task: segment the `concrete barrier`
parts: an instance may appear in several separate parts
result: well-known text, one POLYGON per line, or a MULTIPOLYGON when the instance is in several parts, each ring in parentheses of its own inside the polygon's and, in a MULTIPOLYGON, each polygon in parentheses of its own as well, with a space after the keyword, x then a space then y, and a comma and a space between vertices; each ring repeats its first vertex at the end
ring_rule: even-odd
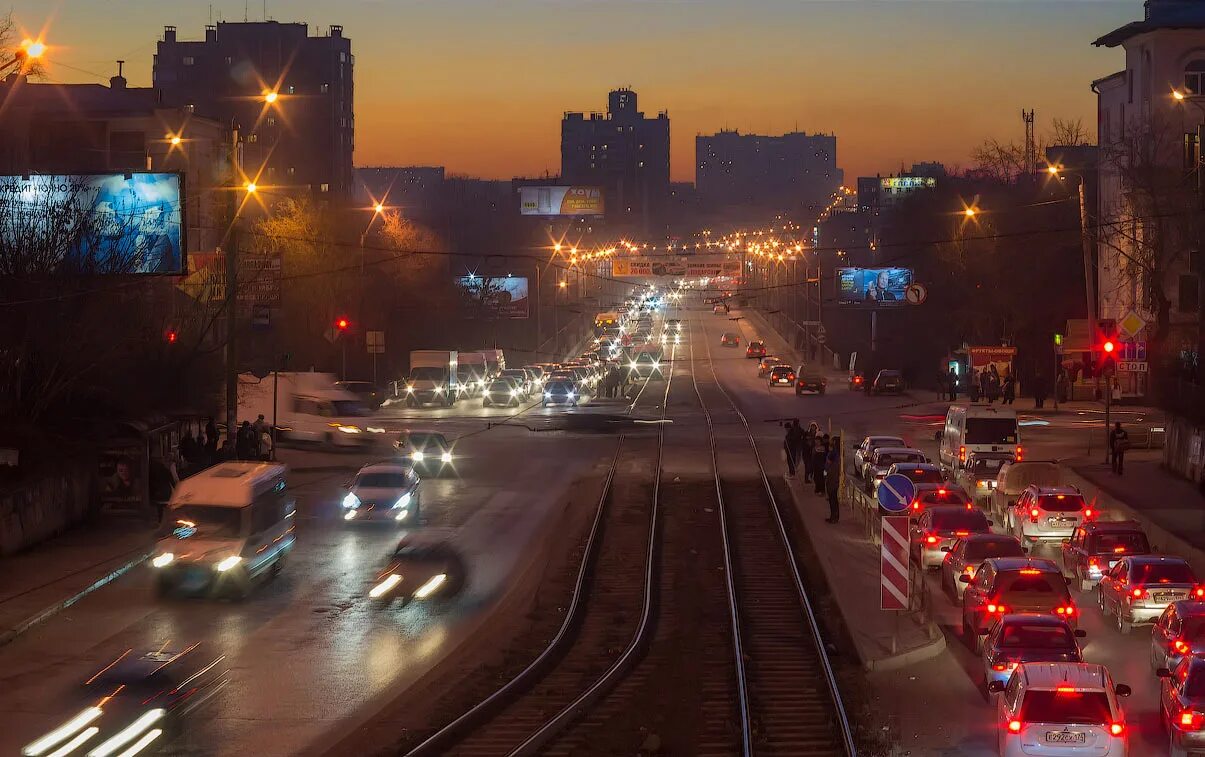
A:
POLYGON ((69 466, 66 470, 46 474, 13 485, 0 491, 0 556, 11 554, 43 541, 82 521, 88 515, 95 465, 87 461, 69 466))

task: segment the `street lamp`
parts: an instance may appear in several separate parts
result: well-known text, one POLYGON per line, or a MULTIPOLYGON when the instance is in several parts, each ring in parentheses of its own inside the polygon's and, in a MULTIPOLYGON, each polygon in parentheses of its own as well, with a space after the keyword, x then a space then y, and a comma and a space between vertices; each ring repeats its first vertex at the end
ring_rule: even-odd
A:
POLYGON ((265 103, 269 104, 273 104, 277 102, 279 96, 278 92, 273 90, 269 90, 264 92, 263 97, 265 103))
POLYGON ((40 40, 25 38, 14 52, 12 60, 0 65, 0 73, 9 68, 16 67, 20 70, 24 70, 31 61, 41 58, 47 50, 46 45, 40 40))

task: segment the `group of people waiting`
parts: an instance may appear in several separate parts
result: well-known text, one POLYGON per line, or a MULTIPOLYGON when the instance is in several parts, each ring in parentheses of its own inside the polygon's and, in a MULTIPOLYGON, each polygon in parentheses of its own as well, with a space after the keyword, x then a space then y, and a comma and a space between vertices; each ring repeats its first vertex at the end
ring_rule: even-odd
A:
POLYGON ((224 445, 219 446, 220 436, 214 419, 210 418, 205 425, 203 433, 199 432, 195 437, 191 431, 185 431, 180 441, 181 477, 191 475, 218 462, 232 460, 248 461, 265 459, 269 455, 272 445, 271 427, 261 413, 255 422, 243 421, 236 430, 233 441, 228 435, 224 445))
POLYGON ((841 444, 840 437, 821 432, 817 423, 812 421, 805 430, 797 419, 793 419, 787 426, 784 448, 788 467, 788 477, 794 478, 798 469, 802 466, 805 482, 814 482, 814 492, 828 498, 830 515, 826 522, 834 525, 839 519, 839 497, 841 454, 841 444))

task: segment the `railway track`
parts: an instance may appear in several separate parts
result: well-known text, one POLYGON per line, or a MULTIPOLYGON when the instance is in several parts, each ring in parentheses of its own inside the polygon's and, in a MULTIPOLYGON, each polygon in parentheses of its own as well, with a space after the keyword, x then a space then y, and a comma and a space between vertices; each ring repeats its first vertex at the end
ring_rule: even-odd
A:
MULTIPOLYGON (((652 615, 653 558, 657 540, 657 515, 663 432, 650 437, 622 436, 607 476, 564 622, 549 644, 516 676, 410 751, 409 755, 499 755, 532 753, 618 681, 638 654, 640 641, 648 631, 652 615)), ((640 408, 650 383, 646 381, 631 407, 640 408)), ((663 411, 672 381, 668 380, 659 404, 663 411)))

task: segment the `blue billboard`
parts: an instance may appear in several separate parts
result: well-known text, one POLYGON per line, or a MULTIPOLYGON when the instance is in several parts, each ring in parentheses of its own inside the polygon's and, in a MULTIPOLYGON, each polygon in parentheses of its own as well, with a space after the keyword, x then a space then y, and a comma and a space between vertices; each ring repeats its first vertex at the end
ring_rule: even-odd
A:
POLYGON ((129 172, 131 173, 0 176, 0 247, 19 254, 33 245, 53 252, 59 259, 55 261, 63 270, 85 273, 132 274, 184 274, 185 254, 181 176, 176 173, 129 172))
POLYGON ((488 318, 515 319, 525 319, 529 317, 529 287, 527 278, 515 276, 497 277, 484 277, 470 274, 456 279, 457 285, 471 307, 465 309, 466 318, 481 315, 488 318))
POLYGON ((858 305, 874 307, 888 307, 906 304, 906 289, 912 282, 912 270, 905 268, 891 267, 893 268, 837 268, 837 301, 839 305, 858 305))

